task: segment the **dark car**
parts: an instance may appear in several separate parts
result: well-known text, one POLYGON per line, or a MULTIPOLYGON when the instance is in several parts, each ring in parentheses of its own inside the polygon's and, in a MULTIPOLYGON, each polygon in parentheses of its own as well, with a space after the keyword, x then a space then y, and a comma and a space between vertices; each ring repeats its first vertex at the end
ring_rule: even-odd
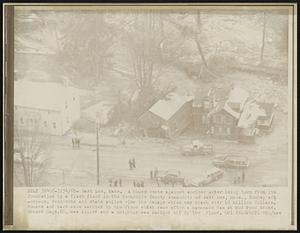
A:
POLYGON ((157 175, 157 180, 163 183, 164 184, 171 184, 173 186, 177 183, 183 184, 184 180, 183 176, 182 176, 180 171, 173 169, 165 171, 159 171, 157 175))

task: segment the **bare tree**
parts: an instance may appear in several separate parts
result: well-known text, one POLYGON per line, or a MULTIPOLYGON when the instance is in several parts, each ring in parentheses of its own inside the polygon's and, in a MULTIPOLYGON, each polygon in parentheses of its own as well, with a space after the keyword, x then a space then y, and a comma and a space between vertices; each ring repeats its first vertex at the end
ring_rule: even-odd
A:
POLYGON ((47 158, 45 156, 49 147, 49 137, 46 136, 41 132, 40 127, 41 123, 40 119, 35 116, 31 114, 30 115, 26 115, 21 118, 16 115, 15 125, 14 132, 14 150, 15 162, 20 165, 23 172, 23 179, 18 179, 23 181, 25 186, 35 186, 40 182, 43 175, 45 173, 48 162, 47 158))
POLYGON ((56 59, 62 63, 57 67, 61 67, 62 72, 71 76, 78 77, 77 81, 87 81, 90 83, 97 84, 102 79, 106 71, 111 69, 113 65, 112 59, 114 54, 111 49, 114 44, 114 34, 113 27, 110 27, 106 21, 104 12, 82 12, 76 15, 76 18, 64 17, 67 21, 65 23, 65 27, 61 27, 59 33, 58 40, 60 40, 60 50, 58 54, 58 59, 56 59), (83 74, 86 79, 81 79, 83 74))
POLYGON ((158 35, 158 23, 156 19, 157 15, 156 15, 152 11, 142 14, 135 14, 134 31, 128 34, 127 40, 131 58, 135 81, 136 81, 136 84, 140 91, 140 98, 147 106, 149 98, 153 92, 154 74, 156 64, 159 57, 160 48, 159 46, 161 39, 158 35))
POLYGON ((262 36, 262 41, 260 55, 260 64, 262 64, 263 63, 264 55, 265 42, 266 26, 266 12, 263 12, 263 21, 262 36))

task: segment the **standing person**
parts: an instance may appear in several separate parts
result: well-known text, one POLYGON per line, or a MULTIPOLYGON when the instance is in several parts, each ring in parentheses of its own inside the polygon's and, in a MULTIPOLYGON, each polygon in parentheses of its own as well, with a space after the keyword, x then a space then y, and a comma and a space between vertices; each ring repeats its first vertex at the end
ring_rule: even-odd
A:
POLYGON ((155 168, 154 175, 155 178, 157 178, 158 170, 159 169, 155 168))
POLYGON ((245 178, 245 173, 243 169, 242 174, 242 181, 244 184, 245 178))
POLYGON ((122 179, 120 177, 119 182, 119 187, 122 187, 122 179))
POLYGON ((75 141, 73 136, 72 141, 72 147, 74 148, 75 141))
POLYGON ((150 174, 150 178, 152 181, 153 177, 153 171, 151 169, 150 174))
POLYGON ((118 182, 119 181, 115 180, 114 185, 114 187, 117 187, 118 186, 118 182))
POLYGON ((78 148, 80 148, 80 138, 78 138, 78 148))
POLYGON ((132 162, 130 158, 129 161, 129 169, 132 170, 132 162))
POLYGON ((238 175, 237 178, 237 183, 240 183, 241 179, 240 175, 238 175))
POLYGON ((112 187, 112 179, 109 179, 109 187, 112 187))
POLYGON ((132 161, 133 168, 136 168, 135 158, 133 158, 132 161))
POLYGON ((133 186, 136 187, 136 183, 134 179, 133 184, 133 186))
POLYGON ((144 183, 145 182, 141 181, 141 187, 144 187, 144 183))

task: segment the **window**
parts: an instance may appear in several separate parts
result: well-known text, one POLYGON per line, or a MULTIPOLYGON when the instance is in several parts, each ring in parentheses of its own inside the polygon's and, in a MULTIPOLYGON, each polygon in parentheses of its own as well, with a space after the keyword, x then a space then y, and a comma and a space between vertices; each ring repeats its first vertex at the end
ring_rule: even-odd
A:
POLYGON ((221 127, 219 127, 219 133, 222 134, 223 132, 223 128, 221 127))
POLYGON ((209 101, 205 100, 204 103, 204 108, 208 109, 209 107, 209 101))
POLYGON ((44 127, 47 127, 47 121, 44 121, 44 127))
POLYGON ((205 124, 206 122, 206 117, 204 116, 202 116, 202 123, 205 124))
POLYGON ((21 116, 20 121, 22 125, 24 122, 23 118, 21 116))
POLYGON ((227 135, 230 135, 231 134, 231 130, 228 126, 227 131, 227 135))
POLYGON ((56 122, 53 122, 53 127, 55 130, 56 126, 56 122))

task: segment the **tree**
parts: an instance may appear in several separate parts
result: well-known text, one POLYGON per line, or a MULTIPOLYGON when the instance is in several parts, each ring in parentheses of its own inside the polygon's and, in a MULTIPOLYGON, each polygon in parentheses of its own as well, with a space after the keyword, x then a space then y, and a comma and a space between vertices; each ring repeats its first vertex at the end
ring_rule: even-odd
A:
POLYGON ((260 55, 260 64, 262 64, 263 63, 264 55, 265 42, 266 26, 266 12, 263 12, 263 21, 262 36, 262 41, 260 55))
MULTIPOLYGON (((155 78, 154 73, 157 63, 160 58, 160 49, 159 45, 161 41, 161 37, 159 35, 159 24, 162 25, 162 21, 157 20, 158 15, 155 15, 153 11, 149 11, 142 14, 135 14, 134 27, 133 31, 127 33, 127 39, 126 39, 130 54, 133 70, 135 80, 137 86, 140 91, 140 102, 146 107, 153 102, 154 82, 155 78)), ((161 30, 161 36, 163 33, 161 30)))
POLYGON ((39 184, 46 170, 48 163, 48 159, 45 157, 49 148, 49 138, 42 133, 40 129, 41 122, 39 117, 35 115, 31 114, 27 114, 21 118, 17 115, 15 116, 14 141, 14 159, 16 163, 20 165, 23 173, 23 176, 18 177, 24 185, 29 187, 34 186, 39 184), (22 123, 18 123, 20 118, 22 123))
POLYGON ((59 67, 62 69, 62 73, 77 77, 77 82, 84 81, 89 81, 92 85, 96 85, 101 80, 105 74, 105 71, 111 69, 113 62, 112 63, 113 53, 110 48, 114 45, 114 32, 105 20, 105 12, 83 12, 76 14, 76 17, 70 17, 67 13, 63 18, 67 21, 61 29, 60 27, 59 37, 61 50, 58 55, 58 60, 60 63, 59 67), (85 78, 81 79, 83 75, 85 78))

